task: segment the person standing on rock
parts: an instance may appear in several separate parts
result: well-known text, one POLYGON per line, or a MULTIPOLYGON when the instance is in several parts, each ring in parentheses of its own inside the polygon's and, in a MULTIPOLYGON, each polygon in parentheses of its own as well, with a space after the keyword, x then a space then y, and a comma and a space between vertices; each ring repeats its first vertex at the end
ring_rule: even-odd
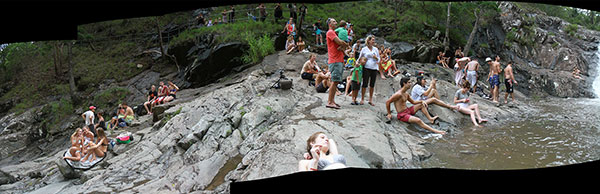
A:
POLYGON ((259 11, 260 21, 263 22, 264 22, 267 16, 265 15, 267 15, 266 8, 263 3, 260 3, 258 7, 256 9, 260 10, 259 11))
POLYGON ((325 170, 345 168, 346 166, 346 162, 345 157, 338 152, 337 146, 334 140, 329 138, 322 132, 317 132, 311 135, 307 141, 307 151, 304 155, 305 160, 299 161, 298 171, 310 171, 325 170))
POLYGON ((480 113, 478 105, 476 104, 469 105, 470 100, 469 99, 469 91, 470 85, 469 81, 465 81, 463 84, 462 88, 456 91, 454 99, 454 103, 456 103, 459 107, 459 112, 463 113, 464 114, 470 115, 471 119, 473 123, 476 127, 481 127, 481 125, 478 125, 483 122, 487 122, 489 120, 485 119, 482 119, 480 113), (476 119, 476 118, 476 116, 479 121, 478 123, 476 119))
POLYGON ((317 46, 322 45, 323 45, 322 37, 321 32, 321 19, 319 18, 313 25, 315 29, 315 36, 316 40, 315 43, 317 46))
POLYGON ((97 136, 96 131, 94 125, 95 111, 96 107, 92 106, 90 106, 88 111, 84 112, 81 116, 83 117, 85 124, 92 132, 95 138, 96 134, 97 136))
POLYGON ((470 61, 470 58, 466 57, 464 57, 459 59, 458 59, 454 67, 455 73, 455 82, 456 86, 461 87, 463 80, 465 76, 465 72, 464 68, 466 63, 470 61))
POLYGON ((326 107, 329 108, 333 108, 338 109, 342 107, 335 103, 335 97, 337 90, 337 85, 342 81, 343 77, 343 72, 344 68, 343 64, 344 60, 344 55, 343 51, 337 49, 340 46, 344 48, 348 47, 347 43, 341 40, 336 34, 334 30, 336 28, 337 24, 336 20, 332 18, 328 18, 327 22, 329 29, 326 34, 326 38, 328 54, 328 66, 331 73, 331 77, 333 89, 329 90, 328 101, 326 107))
POLYGON ((283 14, 282 8, 280 3, 277 3, 277 4, 274 9, 274 17, 275 23, 279 23, 278 20, 281 19, 282 19, 282 12, 283 14))
POLYGON ((428 125, 423 122, 420 118, 414 116, 418 110, 421 110, 424 115, 429 119, 431 124, 435 123, 435 121, 439 116, 432 117, 427 110, 428 105, 433 103, 450 109, 454 109, 458 110, 458 106, 451 106, 441 101, 436 98, 432 98, 422 101, 423 100, 414 101, 407 92, 411 88, 410 81, 410 77, 405 77, 400 80, 401 89, 392 95, 386 102, 387 118, 391 120, 392 118, 390 106, 393 102, 397 112, 397 116, 398 120, 408 123, 414 123, 423 128, 436 133, 444 135, 446 132, 434 129, 428 125), (408 108, 407 109, 406 103, 407 101, 414 105, 408 108))
POLYGON ((477 60, 478 59, 475 59, 469 62, 468 62, 465 68, 466 72, 466 80, 470 82, 468 83, 471 83, 471 88, 473 88, 473 93, 476 92, 477 87, 476 82, 477 84, 477 71, 479 70, 479 66, 480 66, 477 60))
POLYGON ((361 49, 358 59, 363 57, 367 58, 367 61, 363 68, 363 76, 361 96, 361 100, 360 104, 363 105, 364 103, 365 96, 367 85, 369 88, 369 103, 371 106, 375 106, 373 102, 373 98, 374 88, 377 77, 379 73, 379 63, 380 59, 379 50, 374 46, 375 40, 373 36, 368 36, 365 41, 367 45, 361 49))
POLYGON ((493 61, 492 60, 490 57, 486 58, 486 62, 490 65, 490 71, 488 76, 488 80, 490 83, 492 91, 492 100, 494 103, 498 103, 498 95, 500 82, 499 78, 499 74, 501 70, 500 67, 500 63, 493 61))
POLYGON ((505 85, 506 89, 505 99, 504 103, 507 104, 508 95, 510 94, 513 104, 515 101, 513 90, 513 84, 517 84, 517 82, 514 76, 512 67, 513 63, 511 60, 507 65, 507 66, 504 70, 505 85))

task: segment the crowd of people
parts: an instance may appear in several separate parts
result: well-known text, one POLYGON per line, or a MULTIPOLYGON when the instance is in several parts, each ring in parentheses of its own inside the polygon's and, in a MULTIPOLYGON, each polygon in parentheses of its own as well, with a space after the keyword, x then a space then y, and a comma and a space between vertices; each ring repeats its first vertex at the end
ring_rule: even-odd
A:
MULTIPOLYGON (((136 119, 134 110, 124 102, 116 108, 115 116, 110 119, 110 122, 106 123, 102 112, 97 112, 97 107, 91 105, 88 110, 81 114, 85 124, 82 128, 77 128, 71 137, 71 145, 69 149, 70 156, 65 156, 62 158, 74 161, 78 161, 82 162, 89 161, 94 161, 99 157, 103 157, 107 151, 108 145, 110 141, 106 135, 106 131, 109 130, 113 131, 117 128, 124 128, 132 125, 133 121, 136 119)), ((176 99, 176 94, 179 89, 173 82, 169 81, 167 86, 161 80, 158 90, 155 85, 152 85, 148 93, 147 100, 144 105, 148 115, 152 114, 151 110, 154 106, 172 101, 176 99)))

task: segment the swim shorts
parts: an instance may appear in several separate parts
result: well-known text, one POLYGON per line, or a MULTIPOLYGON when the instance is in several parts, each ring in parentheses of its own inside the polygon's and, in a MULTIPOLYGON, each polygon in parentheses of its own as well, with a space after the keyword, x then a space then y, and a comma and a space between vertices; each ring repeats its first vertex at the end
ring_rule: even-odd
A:
POLYGON ((477 73, 478 72, 469 70, 468 72, 467 70, 467 76, 466 74, 467 81, 469 81, 471 87, 472 87, 476 84, 477 78, 477 73))
POLYGON ((495 74, 497 75, 493 75, 491 79, 491 82, 490 83, 492 88, 497 87, 499 87, 500 84, 499 79, 499 75, 495 74))
POLYGON ((509 93, 513 93, 513 85, 509 82, 511 82, 510 79, 505 79, 506 92, 509 93))
POLYGON ((320 83, 316 88, 316 91, 319 93, 324 93, 326 92, 328 88, 325 88, 323 84, 324 83, 320 83))
POLYGON ((411 116, 416 114, 416 112, 414 110, 414 106, 410 106, 412 107, 408 108, 397 114, 397 118, 401 121, 408 123, 411 116))
POLYGON ((336 82, 341 82, 342 80, 342 76, 344 68, 343 63, 339 62, 335 62, 335 63, 328 64, 329 69, 331 73, 331 81, 336 82))

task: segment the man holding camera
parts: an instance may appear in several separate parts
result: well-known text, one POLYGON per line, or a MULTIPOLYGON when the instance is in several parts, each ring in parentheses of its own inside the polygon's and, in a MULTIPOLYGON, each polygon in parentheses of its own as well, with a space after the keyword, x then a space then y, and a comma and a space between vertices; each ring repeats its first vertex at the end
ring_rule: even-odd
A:
POLYGON ((419 72, 419 74, 417 74, 417 83, 413 88, 411 92, 411 98, 414 100, 426 100, 433 97, 440 99, 439 95, 437 91, 436 86, 437 80, 433 77, 432 80, 428 88, 426 79, 423 76, 424 72, 419 72))

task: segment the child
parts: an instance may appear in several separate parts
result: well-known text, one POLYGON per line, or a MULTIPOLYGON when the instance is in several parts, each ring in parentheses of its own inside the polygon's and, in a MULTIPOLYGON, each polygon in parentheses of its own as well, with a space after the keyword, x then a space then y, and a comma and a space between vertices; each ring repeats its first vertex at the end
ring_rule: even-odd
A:
POLYGON ((366 60, 367 61, 365 57, 361 57, 359 60, 359 61, 360 62, 355 64, 355 68, 352 71, 352 80, 351 78, 352 86, 352 101, 351 105, 359 105, 359 104, 356 100, 360 86, 360 82, 362 79, 362 72, 364 64, 366 64, 366 60))
POLYGON ((353 66, 354 68, 355 61, 356 61, 354 53, 351 52, 348 59, 346 61, 345 67, 348 69, 352 68, 353 66))
MULTIPOLYGON (((348 37, 348 32, 346 28, 346 22, 343 20, 341 20, 339 24, 337 29, 335 29, 336 34, 338 35, 339 39, 346 42, 347 43, 349 42, 348 37)), ((345 47, 339 45, 338 50, 343 51, 347 50, 346 49, 345 47)), ((346 52, 345 54, 347 55, 346 52)))

